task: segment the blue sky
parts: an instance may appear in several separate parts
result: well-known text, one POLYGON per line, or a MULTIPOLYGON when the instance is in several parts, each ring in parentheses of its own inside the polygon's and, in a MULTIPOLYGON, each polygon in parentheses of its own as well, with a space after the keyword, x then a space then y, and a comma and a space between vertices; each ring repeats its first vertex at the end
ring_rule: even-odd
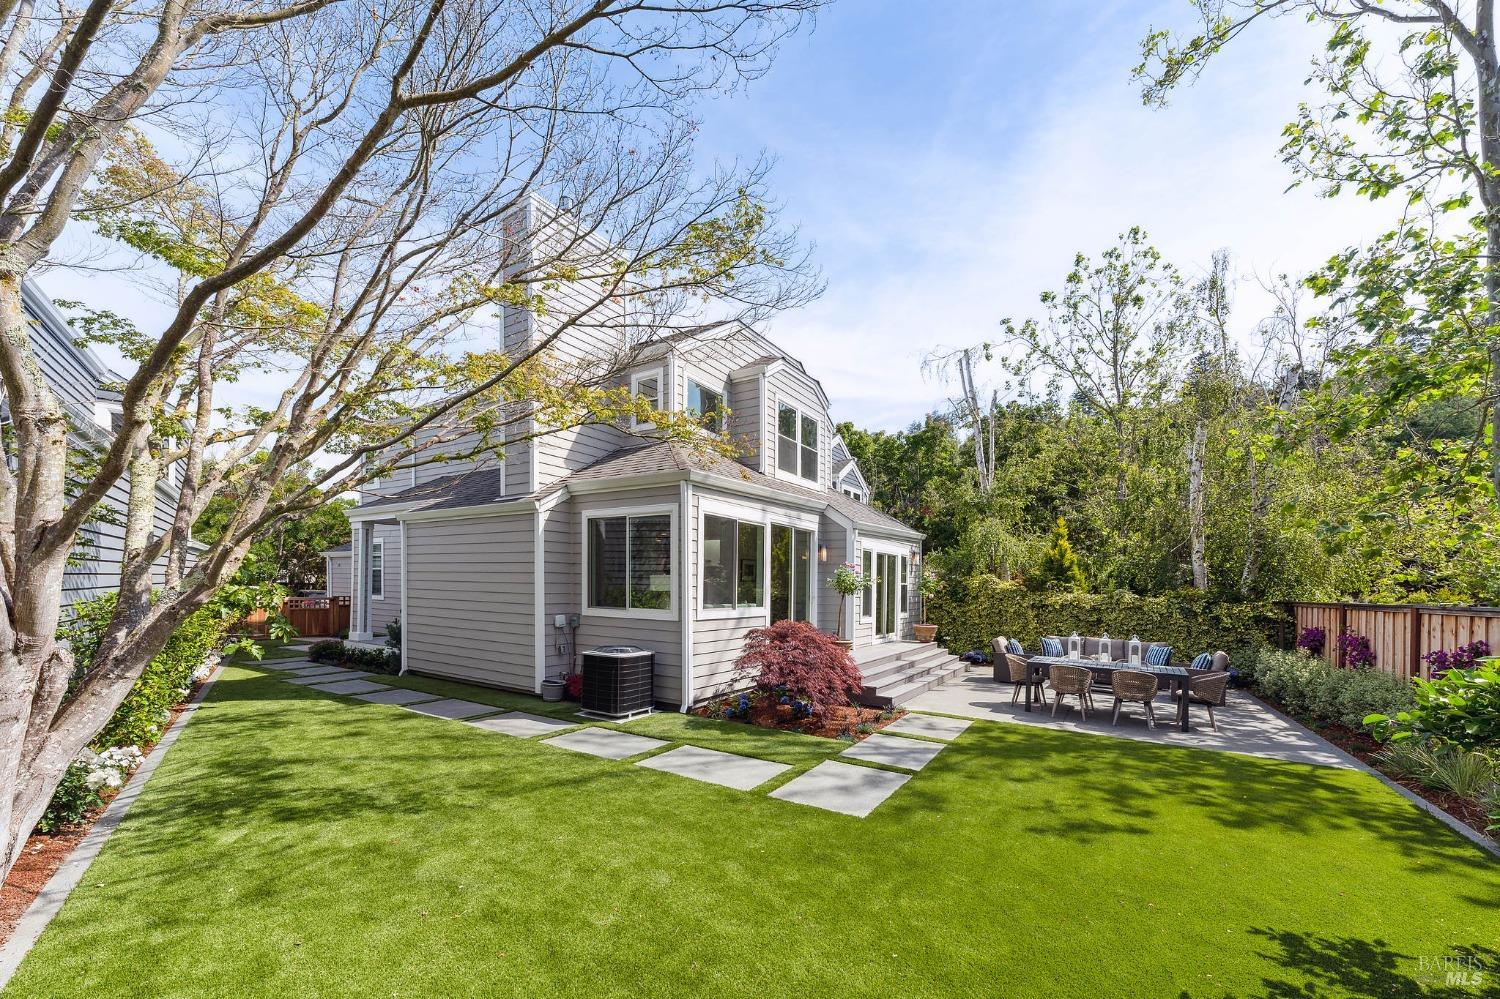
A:
MULTIPOLYGON (((921 377, 921 357, 935 346, 960 346, 996 337, 1001 318, 1035 314, 1038 293, 1059 283, 1077 250, 1098 253, 1131 225, 1143 225, 1167 257, 1192 276, 1202 272, 1215 248, 1230 248, 1240 278, 1235 324, 1246 332, 1271 308, 1254 275, 1306 272, 1340 248, 1366 239, 1389 221, 1395 206, 1318 199, 1311 190, 1285 191, 1291 176, 1277 158, 1280 131, 1304 95, 1303 79, 1322 38, 1298 18, 1266 23, 1244 35, 1165 111, 1144 108, 1128 76, 1151 25, 1189 28, 1190 11, 1184 0, 1155 4, 1054 0, 1045 4, 1000 4, 990 0, 949 0, 943 4, 888 0, 840 0, 821 14, 816 29, 787 41, 768 75, 734 96, 704 102, 699 152, 704 161, 769 152, 778 159, 772 193, 815 250, 829 287, 819 302, 776 318, 766 332, 809 364, 831 394, 835 416, 872 429, 896 430, 945 405, 946 388, 921 377)), ((87 275, 56 270, 40 281, 55 298, 83 298, 80 281, 149 330, 166 312, 131 273, 87 275)), ((273 387, 240 384, 244 402, 268 402, 273 387)))
POLYGON ((814 306, 778 317, 767 330, 779 343, 803 356, 834 398, 835 416, 872 428, 897 429, 944 403, 945 388, 921 378, 920 356, 935 345, 956 346, 995 337, 1001 317, 1034 315, 1038 293, 1059 283, 1076 251, 1098 252, 1133 223, 1144 226, 1169 259, 1196 276, 1219 246, 1233 250, 1240 280, 1237 325, 1247 331, 1271 308, 1254 275, 1305 271, 1343 246, 1365 239, 1391 217, 1392 206, 1319 199, 1308 189, 1284 193, 1291 178, 1276 156, 1281 126, 1294 115, 1309 61, 1322 39, 1299 19, 1284 19, 1247 34, 1166 110, 1144 108, 1128 75, 1150 26, 1191 27, 1188 4, 1096 3, 1001 4, 971 0, 929 5, 889 0, 841 0, 821 15, 816 31, 787 43, 770 74, 741 94, 704 105, 703 151, 720 157, 766 149, 779 158, 772 184, 788 218, 813 242, 830 287, 814 306))

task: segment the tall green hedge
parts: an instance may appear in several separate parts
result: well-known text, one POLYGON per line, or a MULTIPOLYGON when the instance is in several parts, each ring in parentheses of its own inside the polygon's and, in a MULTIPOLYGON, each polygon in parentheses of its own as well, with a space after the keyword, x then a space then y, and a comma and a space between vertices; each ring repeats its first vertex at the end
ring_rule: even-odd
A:
POLYGON ((1174 646, 1174 661, 1205 651, 1226 650, 1237 667, 1250 668, 1258 651, 1270 645, 1286 615, 1279 605, 1267 602, 1224 602, 1192 590, 1146 597, 1120 591, 1105 594, 1034 592, 991 576, 979 576, 946 587, 929 602, 928 621, 939 626, 939 640, 957 655, 977 648, 989 652, 991 639, 1000 635, 1016 638, 1029 650, 1036 650, 1044 634, 1096 636, 1106 633, 1118 639, 1137 635, 1144 641, 1163 641, 1174 646))

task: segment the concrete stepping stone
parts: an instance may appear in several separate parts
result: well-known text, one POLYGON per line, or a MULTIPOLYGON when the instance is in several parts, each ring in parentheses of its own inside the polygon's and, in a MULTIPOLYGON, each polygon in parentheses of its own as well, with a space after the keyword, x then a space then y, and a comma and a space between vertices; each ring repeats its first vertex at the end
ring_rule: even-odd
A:
POLYGON ((335 682, 321 685, 311 685, 309 689, 340 695, 364 694, 391 689, 381 684, 358 678, 353 679, 341 679, 335 682))
POLYGON ((556 733, 565 729, 576 727, 578 723, 516 711, 494 717, 465 723, 476 727, 510 736, 525 738, 556 733))
POLYGON ((439 699, 438 695, 420 691, 401 688, 385 688, 367 693, 353 695, 356 699, 378 704, 391 705, 403 705, 439 699))
POLYGON ((252 661, 242 664, 250 667, 282 672, 311 668, 316 665, 303 658, 293 658, 291 659, 267 660, 252 661))
POLYGON ((861 818, 865 817, 910 779, 910 775, 830 761, 821 763, 770 793, 770 797, 861 818))
POLYGON ((423 702, 412 702, 401 706, 406 710, 441 718, 458 720, 491 713, 499 710, 493 706, 456 698, 445 698, 438 700, 423 702))
POLYGON ((638 766, 670 773, 696 780, 741 790, 748 791, 790 769, 789 765, 690 746, 684 746, 638 762, 638 766))
POLYGON ((839 756, 913 770, 920 770, 945 747, 941 744, 908 739, 876 733, 839 754, 839 756))
POLYGON ((340 674, 348 672, 341 667, 320 664, 306 664, 287 668, 283 672, 292 676, 310 676, 340 674))
POLYGON ((336 681, 369 678, 372 674, 366 672, 342 670, 336 672, 297 676, 287 678, 287 682, 300 685, 309 686, 331 683, 336 681))
POLYGON ((882 729, 883 733, 923 736, 947 741, 957 738, 972 724, 972 720, 917 714, 909 714, 882 729))
POLYGON ((543 744, 556 746, 591 755, 614 760, 620 760, 659 748, 668 744, 664 741, 599 727, 589 727, 545 740, 543 744))

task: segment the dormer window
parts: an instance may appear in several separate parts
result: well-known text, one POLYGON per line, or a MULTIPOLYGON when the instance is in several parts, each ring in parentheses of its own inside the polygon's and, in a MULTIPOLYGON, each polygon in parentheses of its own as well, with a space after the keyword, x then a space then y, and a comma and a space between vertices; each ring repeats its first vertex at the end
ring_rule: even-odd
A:
MULTIPOLYGON (((662 391, 663 377, 661 368, 636 373, 631 376, 631 394, 647 401, 650 409, 660 412, 663 408, 663 395, 662 391)), ((638 419, 633 421, 635 426, 642 426, 645 422, 638 419)))
POLYGON ((710 388, 690 378, 687 383, 687 411, 692 415, 701 419, 705 427, 715 434, 723 432, 722 417, 724 409, 724 395, 722 391, 710 388))
POLYGON ((786 404, 780 404, 778 411, 778 450, 777 464, 780 471, 799 476, 812 481, 818 481, 818 424, 815 419, 786 404))

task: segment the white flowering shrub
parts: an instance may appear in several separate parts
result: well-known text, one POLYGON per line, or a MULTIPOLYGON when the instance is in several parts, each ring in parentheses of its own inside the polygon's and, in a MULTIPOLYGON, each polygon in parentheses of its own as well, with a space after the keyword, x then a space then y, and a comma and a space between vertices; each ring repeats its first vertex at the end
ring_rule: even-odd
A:
POLYGON ((89 812, 103 803, 103 796, 107 791, 119 789, 145 758, 138 746, 112 747, 98 754, 87 749, 69 767, 37 827, 38 831, 48 834, 84 820, 89 812))

